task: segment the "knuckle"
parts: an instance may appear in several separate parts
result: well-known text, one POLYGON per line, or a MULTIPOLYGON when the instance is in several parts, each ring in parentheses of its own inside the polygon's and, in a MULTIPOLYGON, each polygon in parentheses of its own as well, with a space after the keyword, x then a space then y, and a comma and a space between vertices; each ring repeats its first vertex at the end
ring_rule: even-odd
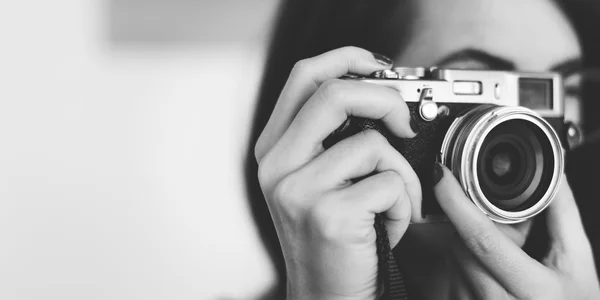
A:
POLYGON ((342 53, 347 57, 361 57, 364 55, 371 53, 361 48, 354 46, 345 46, 341 48, 340 49, 341 53, 342 53))
POLYGON ((361 156, 366 160, 363 162, 369 162, 373 163, 381 160, 383 156, 388 155, 389 151, 388 147, 391 147, 389 143, 385 137, 381 133, 374 129, 367 129, 357 134, 356 138, 353 143, 362 147, 361 156))
POLYGON ((387 143, 387 141, 383 135, 378 131, 374 129, 368 129, 361 132, 364 142, 375 143, 379 144, 380 143, 387 143))
POLYGON ((476 256, 480 256, 485 257, 495 255, 498 251, 500 247, 499 242, 497 238, 487 230, 483 229, 478 229, 469 234, 465 239, 465 244, 476 256))
POLYGON ((382 151, 381 150, 385 149, 389 144, 386 138, 378 131, 374 129, 368 129, 361 132, 362 136, 361 137, 363 140, 359 142, 366 144, 364 145, 368 145, 371 149, 378 150, 382 151))
POLYGON ((259 182, 261 186, 265 186, 270 180, 270 177, 272 173, 272 169, 270 165, 270 160, 265 157, 258 163, 258 174, 257 174, 259 182))
POLYGON ((296 180, 296 176, 288 175, 278 182, 273 192, 274 200, 283 204, 287 204, 291 202, 296 202, 297 198, 299 198, 298 192, 299 188, 298 186, 299 184, 298 180, 296 180))
POLYGON ((381 179, 385 184, 385 186, 388 186, 398 193, 400 195, 401 195, 405 194, 405 190, 402 188, 397 188, 399 187, 403 187, 405 183, 404 181, 398 172, 389 170, 391 171, 387 171, 380 173, 381 179))
POLYGON ((349 53, 355 53, 361 51, 362 49, 358 47, 354 46, 343 46, 345 47, 341 47, 340 50, 349 53))
POLYGON ((354 69, 357 67, 358 61, 365 58, 365 53, 366 51, 360 48, 353 46, 348 46, 341 48, 341 49, 345 59, 345 61, 349 69, 354 69))
MULTIPOLYGON (((410 201, 410 198, 405 187, 405 182, 399 173, 395 171, 390 170, 379 174, 379 180, 381 180, 381 185, 386 198, 389 197, 392 204, 398 203, 406 201, 410 201)), ((404 216, 409 213, 409 210, 405 210, 404 216)))
POLYGON ((345 98, 345 91, 348 83, 343 80, 337 79, 328 79, 320 86, 319 91, 322 100, 333 103, 333 104, 337 103, 345 98))
POLYGON ((280 209, 281 212, 291 219, 296 219, 298 215, 302 213, 309 202, 307 198, 305 189, 301 180, 294 173, 283 178, 275 187, 273 194, 273 200, 280 209))
POLYGON ((254 155, 257 162, 258 163, 260 164, 265 155, 265 140, 264 142, 265 139, 263 135, 261 134, 258 139, 255 145, 254 146, 254 155))
POLYGON ((312 62, 311 64, 311 58, 308 58, 297 61, 294 65, 291 72, 291 77, 301 76, 301 74, 304 74, 309 72, 307 71, 311 69, 312 62))

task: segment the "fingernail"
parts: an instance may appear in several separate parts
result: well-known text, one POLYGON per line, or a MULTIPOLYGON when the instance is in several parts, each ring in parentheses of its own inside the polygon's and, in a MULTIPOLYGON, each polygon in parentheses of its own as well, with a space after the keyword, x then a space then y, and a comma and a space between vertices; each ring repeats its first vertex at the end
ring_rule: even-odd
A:
POLYGON ((389 58, 388 57, 378 53, 373 53, 373 55, 376 61, 382 65, 387 66, 389 66, 393 64, 393 61, 389 58))
POLYGON ((434 162, 434 164, 432 176, 432 180, 433 186, 437 185, 442 178, 443 176, 443 170, 439 162, 434 162))
POLYGON ((418 124, 413 117, 412 119, 411 117, 410 124, 411 130, 416 134, 418 134, 420 130, 420 128, 418 124))

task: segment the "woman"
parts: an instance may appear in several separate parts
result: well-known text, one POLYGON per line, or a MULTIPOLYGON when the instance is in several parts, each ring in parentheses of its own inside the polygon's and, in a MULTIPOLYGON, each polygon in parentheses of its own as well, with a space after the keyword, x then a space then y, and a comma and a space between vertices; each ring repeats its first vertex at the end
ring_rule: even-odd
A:
MULTIPOLYGON (((369 132, 348 138, 326 151, 320 147, 322 140, 345 120, 347 113, 382 120, 395 135, 413 139, 419 131, 410 120, 403 100, 385 88, 364 84, 350 84, 333 79, 348 72, 364 74, 391 67, 391 60, 397 66, 430 66, 537 71, 548 71, 578 60, 582 54, 576 33, 557 3, 545 0, 529 1, 447 1, 424 0, 418 1, 336 2, 297 1, 283 6, 265 76, 252 141, 257 141, 248 166, 249 187, 256 218, 273 248, 271 253, 280 264, 280 276, 287 279, 287 290, 279 290, 278 297, 300 298, 373 298, 379 293, 372 214, 385 212, 387 229, 392 247, 401 241, 395 252, 406 278, 411 298, 442 299, 452 297, 498 298, 503 297, 531 298, 548 296, 576 298, 575 293, 590 297, 600 296, 591 250, 567 183, 546 213, 552 249, 542 265, 521 251, 530 223, 512 226, 494 224, 472 205, 447 169, 439 166, 431 171, 438 201, 454 225, 408 225, 409 220, 419 222, 420 188, 418 179, 401 155, 391 149, 377 133, 369 132), (349 183, 352 178, 369 175, 376 172, 356 184, 349 183), (451 241, 451 249, 439 244, 442 237, 451 241), (283 249, 283 257, 276 244, 277 233, 283 249), (271 215, 260 197, 264 194, 271 215), (338 48, 352 44, 361 48, 338 48), (447 235, 455 229, 460 236, 447 235), (284 257, 287 274, 281 266, 284 257), (371 51, 391 56, 374 55, 371 51), (271 216, 277 232, 273 231, 271 216)), ((567 102, 567 118, 577 123, 582 120, 578 101, 567 102)))

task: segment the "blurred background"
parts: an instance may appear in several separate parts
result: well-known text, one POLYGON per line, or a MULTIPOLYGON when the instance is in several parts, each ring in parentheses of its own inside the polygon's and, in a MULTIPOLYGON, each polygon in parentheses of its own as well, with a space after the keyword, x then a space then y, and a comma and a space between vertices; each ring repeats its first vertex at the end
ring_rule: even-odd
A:
POLYGON ((261 244, 246 201, 242 173, 243 159, 271 22, 276 10, 277 0, 75 0, 41 1, 26 0, 0 2, 0 186, 0 299, 252 299, 265 292, 274 280, 274 270, 261 244))

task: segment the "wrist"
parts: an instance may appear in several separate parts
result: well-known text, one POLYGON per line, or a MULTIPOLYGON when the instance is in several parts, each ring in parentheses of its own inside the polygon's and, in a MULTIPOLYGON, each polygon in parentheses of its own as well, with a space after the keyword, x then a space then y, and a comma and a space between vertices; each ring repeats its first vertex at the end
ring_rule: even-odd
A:
POLYGON ((356 290, 352 291, 348 291, 340 290, 341 287, 334 288, 326 285, 322 280, 318 280, 319 276, 311 275, 305 269, 293 268, 288 268, 288 274, 286 284, 286 299, 289 300, 371 300, 380 300, 383 294, 383 285, 381 285, 372 289, 368 288, 361 291, 356 290))
POLYGON ((376 294, 368 295, 342 295, 338 293, 326 292, 321 291, 314 289, 300 289, 292 287, 288 285, 286 299, 289 300, 379 300, 383 295, 382 290, 376 294))

